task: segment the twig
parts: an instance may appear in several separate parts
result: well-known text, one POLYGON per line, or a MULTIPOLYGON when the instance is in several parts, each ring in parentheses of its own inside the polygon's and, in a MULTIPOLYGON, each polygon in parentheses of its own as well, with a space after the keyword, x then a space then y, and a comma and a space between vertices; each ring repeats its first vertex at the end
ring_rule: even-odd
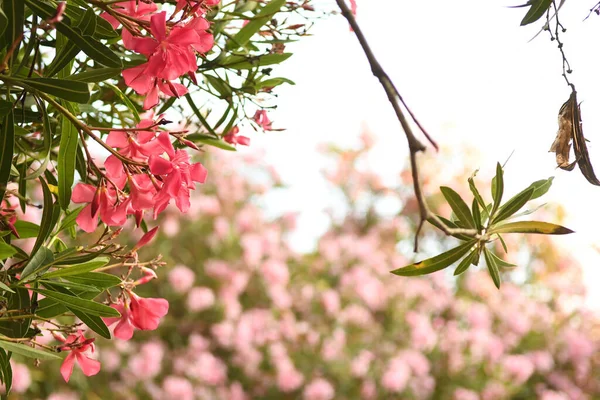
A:
MULTIPOLYGON (((567 59, 564 50, 564 45, 559 36, 559 30, 565 33, 566 29, 559 20, 558 11, 560 7, 557 7, 555 0, 553 0, 552 3, 555 11, 554 15, 556 19, 554 32, 554 36, 551 31, 549 27, 548 30, 551 37, 551 41, 556 40, 560 52, 562 57, 562 74, 568 86, 574 89, 574 85, 569 81, 568 76, 572 71, 570 64, 567 59)), ((548 26, 549 26, 551 18, 549 16, 549 9, 548 11, 547 18, 547 22, 548 26)))
POLYGON ((589 11, 588 15, 586 17, 583 21, 585 21, 591 16, 592 12, 596 12, 596 14, 600 14, 600 1, 594 5, 589 11))
POLYGON ((414 246, 414 252, 418 251, 418 240, 420 232, 426 220, 434 220, 442 231, 448 235, 464 234, 476 238, 480 238, 476 229, 468 229, 450 228, 433 213, 429 208, 424 197, 422 186, 420 181, 417 161, 416 157, 418 152, 425 151, 425 147, 415 136, 400 106, 400 102, 404 106, 415 123, 435 148, 437 149, 437 145, 422 127, 402 98, 399 92, 387 74, 383 69, 374 55, 362 31, 352 13, 346 4, 344 0, 336 0, 342 14, 347 20, 358 39, 371 67, 372 73, 380 82, 392 106, 401 125, 408 142, 410 154, 411 167, 415 196, 419 204, 420 218, 419 224, 416 232, 414 246))

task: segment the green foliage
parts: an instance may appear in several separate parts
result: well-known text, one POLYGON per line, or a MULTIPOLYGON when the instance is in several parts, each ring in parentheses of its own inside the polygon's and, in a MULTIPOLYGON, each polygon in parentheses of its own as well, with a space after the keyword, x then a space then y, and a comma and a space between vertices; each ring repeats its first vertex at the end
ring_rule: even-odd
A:
MULTIPOLYGON (((506 262, 490 250, 487 245, 499 239, 505 252, 508 250, 500 234, 515 233, 556 235, 574 233, 570 229, 552 223, 535 221, 527 221, 505 222, 510 219, 531 200, 540 197, 548 191, 552 183, 553 178, 536 181, 501 205, 504 188, 503 167, 498 162, 495 176, 491 183, 493 201, 490 211, 475 184, 474 179, 476 172, 468 179, 469 188, 473 196, 471 209, 457 192, 448 187, 441 186, 440 190, 457 219, 453 221, 439 217, 450 229, 468 229, 475 230, 476 234, 470 235, 466 232, 452 234, 464 243, 437 256, 391 271, 394 274, 404 276, 414 276, 427 274, 444 269, 462 259, 455 271, 454 275, 462 274, 472 265, 478 265, 481 253, 483 253, 490 275, 496 287, 500 289, 501 281, 500 268, 510 268, 515 266, 506 262)), ((441 225, 434 219, 429 219, 430 223, 441 230, 441 225)))

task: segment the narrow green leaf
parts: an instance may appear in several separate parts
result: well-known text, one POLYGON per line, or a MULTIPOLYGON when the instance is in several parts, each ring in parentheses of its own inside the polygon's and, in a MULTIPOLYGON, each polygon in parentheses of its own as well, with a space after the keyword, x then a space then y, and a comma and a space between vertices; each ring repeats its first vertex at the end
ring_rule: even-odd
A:
POLYGON ((507 262, 502 259, 493 252, 491 251, 489 251, 489 255, 494 261, 497 266, 505 268, 513 268, 517 266, 515 265, 507 262))
POLYGON ((529 200, 530 201, 532 200, 540 197, 547 193, 551 186, 553 181, 554 177, 551 177, 545 180, 539 180, 532 183, 526 190, 530 188, 531 188, 535 189, 532 195, 529 200))
POLYGON ((194 102, 190 94, 189 93, 185 95, 185 96, 188 103, 192 109, 192 110, 196 116, 199 120, 203 127, 207 129, 214 137, 218 137, 217 133, 214 130, 211 126, 206 120, 194 102))
POLYGON ((504 187, 502 166, 497 162, 496 175, 492 184, 493 207, 490 215, 493 220, 496 212, 500 206, 503 194, 504 187))
POLYGON ((17 250, 12 246, 8 244, 3 242, 0 239, 0 260, 4 260, 13 256, 17 253, 17 250))
POLYGON ((1 38, 4 34, 6 30, 9 23, 6 15, 2 9, 0 9, 0 36, 1 38))
POLYGON ((92 330, 101 336, 107 339, 111 339, 110 331, 104 322, 101 317, 94 315, 89 314, 74 308, 66 307, 71 311, 87 326, 92 330))
POLYGON ((505 233, 518 233, 541 234, 561 235, 573 233, 574 231, 562 226, 551 223, 536 221, 521 221, 517 222, 512 222, 494 226, 489 231, 490 234, 505 233))
MULTIPOLYGON (((68 311, 67 307, 60 303, 55 300, 49 298, 45 298, 39 301, 39 305, 35 314, 43 318, 52 318, 58 315, 63 314, 68 311)), ((84 292, 73 290, 72 292, 74 296, 90 300, 94 298, 99 294, 98 290, 84 292)), ((51 287, 56 290, 60 290, 59 287, 51 287)))
POLYGON ((107 257, 100 257, 96 259, 82 264, 81 264, 63 268, 48 273, 44 275, 44 279, 48 279, 69 276, 73 275, 77 275, 93 271, 99 268, 104 266, 111 260, 107 257))
POLYGON ((0 151, 0 204, 3 200, 5 192, 10 176, 14 151, 14 143, 15 139, 14 122, 13 112, 9 111, 3 119, 2 127, 0 130, 0 147, 3 151, 0 151))
POLYGON ((63 219, 59 228, 59 232, 69 228, 75 225, 76 221, 76 219, 84 207, 82 206, 70 211, 66 210, 66 215, 63 219))
POLYGON ((533 193, 534 189, 530 188, 518 194, 509 200, 502 206, 498 210, 496 215, 492 219, 492 224, 495 224, 511 216, 521 209, 527 202, 530 198, 533 193))
POLYGON ((235 147, 219 139, 213 138, 205 135, 197 134, 187 135, 187 138, 197 144, 201 144, 208 145, 229 151, 238 151, 235 147))
POLYGON ((465 272, 470 266, 472 262, 477 256, 479 250, 476 248, 465 257, 461 262, 456 269, 454 273, 454 277, 455 276, 459 275, 465 272))
POLYGON ((110 88, 121 100, 128 108, 132 113, 135 120, 138 124, 141 120, 141 119, 136 107, 126 95, 116 86, 108 82, 103 82, 103 85, 110 88))
POLYGON ((521 22, 521 26, 527 25, 532 23, 540 19, 548 10, 552 4, 552 0, 531 0, 527 3, 532 5, 529 10, 521 22))
POLYGON ((0 348, 0 368, 2 372, 2 382, 5 386, 5 393, 2 400, 7 400, 11 390, 12 386, 12 367, 10 363, 10 359, 12 354, 9 350, 8 352, 0 348))
POLYGON ((71 81, 63 79, 49 78, 31 78, 26 80, 17 80, 23 82, 28 86, 45 93, 70 101, 78 103, 87 103, 90 99, 90 92, 88 86, 85 82, 71 81))
POLYGON ((485 247, 483 249, 484 255, 489 272, 496 287, 499 289, 501 284, 501 280, 499 270, 494 258, 490 256, 491 252, 485 247))
MULTIPOLYGON (((13 293, 4 293, 7 298, 6 310, 19 310, 20 315, 31 314, 31 300, 29 295, 29 291, 25 288, 17 287, 13 290, 13 293)), ((26 337, 31 323, 31 318, 27 318, 25 319, 21 319, 9 321, 8 320, 0 321, 0 331, 4 336, 8 336, 14 338, 19 338, 26 337)))
POLYGON ((121 73, 122 68, 97 68, 95 69, 91 69, 84 72, 79 73, 69 76, 68 79, 81 82, 94 83, 103 82, 107 80, 115 77, 121 73))
POLYGON ((8 351, 30 358, 35 358, 43 360, 60 359, 60 357, 54 353, 39 350, 23 344, 11 342, 2 339, 0 335, 0 347, 8 351))
POLYGON ((256 67, 261 67, 276 64, 280 64, 292 56, 292 53, 287 53, 279 54, 275 53, 273 54, 269 54, 254 56, 249 56, 233 55, 225 58, 220 66, 238 70, 248 69, 252 69, 256 67))
POLYGON ((204 74, 204 77, 208 82, 219 94, 221 98, 226 99, 232 96, 232 89, 230 85, 226 82, 219 78, 208 74, 204 74))
POLYGON ((55 75, 72 61, 78 55, 81 50, 73 41, 67 40, 64 46, 61 46, 52 62, 44 71, 44 75, 49 78, 55 75))
POLYGON ((0 289, 7 291, 11 293, 15 293, 16 292, 7 285, 4 282, 0 281, 0 289))
MULTIPOLYGON (((92 59, 105 66, 119 68, 123 66, 120 58, 106 46, 97 40, 89 36, 82 35, 77 29, 73 27, 69 16, 65 15, 62 21, 55 24, 57 30, 66 36, 72 41, 86 54, 92 59)), ((34 13, 44 19, 49 19, 54 15, 56 8, 49 4, 36 0, 19 0, 24 2, 34 13)))
POLYGON ((32 250, 31 255, 33 256, 36 252, 42 245, 49 235, 54 227, 52 223, 54 211, 54 207, 53 196, 46 182, 42 177, 39 180, 42 187, 43 197, 43 205, 42 218, 40 223, 39 234, 36 239, 36 241, 32 250))
POLYGON ((101 290, 106 289, 120 285, 122 282, 120 278, 114 275, 98 272, 89 272, 81 274, 70 276, 66 276, 63 278, 73 282, 91 285, 101 290))
POLYGON ((403 276, 415 276, 427 274, 441 270, 451 265, 462 257, 472 249, 476 242, 476 239, 459 246, 434 257, 394 270, 390 273, 403 276))
POLYGON ((242 28, 231 38, 226 42, 226 50, 235 50, 246 45, 253 35, 257 33, 263 25, 264 26, 278 12, 285 3, 286 0, 273 0, 268 3, 256 14, 252 20, 242 28))
POLYGON ((5 30, 3 40, 3 47, 10 48, 15 42, 19 41, 13 52, 13 57, 10 58, 9 63, 11 67, 18 58, 16 55, 19 54, 20 41, 23 33, 25 14, 24 5, 22 0, 3 0, 2 4, 4 12, 8 20, 8 24, 5 30))
POLYGON ((478 200, 474 198, 472 202, 472 206, 471 208, 472 212, 473 220, 478 231, 480 233, 483 229, 481 218, 481 215, 479 205, 477 201, 478 200))
MULTIPOLYGON (((58 180, 58 198, 61 209, 66 210, 70 204, 71 200, 72 187, 74 182, 76 155, 78 144, 78 133, 77 129, 66 117, 61 116, 61 137, 57 164, 58 180)), ((68 103, 64 105, 71 110, 68 103)))
POLYGON ((54 255, 52 251, 46 247, 42 246, 29 261, 22 272, 20 280, 22 282, 26 282, 30 279, 27 278, 33 277, 37 274, 39 275, 43 270, 48 268, 54 261, 54 255))
POLYGON ((34 289, 39 293, 49 298, 53 299, 71 309, 78 309, 88 314, 107 317, 120 317, 120 313, 116 310, 106 305, 83 299, 82 298, 44 289, 34 289))
POLYGON ((440 189, 443 195, 455 214, 461 223, 467 228, 475 228, 475 224, 470 210, 468 206, 458 193, 452 189, 448 187, 442 186, 440 189))
POLYGON ((500 234, 497 234, 497 238, 498 237, 500 241, 502 246, 505 253, 509 253, 508 252, 507 246, 504 240, 500 234))

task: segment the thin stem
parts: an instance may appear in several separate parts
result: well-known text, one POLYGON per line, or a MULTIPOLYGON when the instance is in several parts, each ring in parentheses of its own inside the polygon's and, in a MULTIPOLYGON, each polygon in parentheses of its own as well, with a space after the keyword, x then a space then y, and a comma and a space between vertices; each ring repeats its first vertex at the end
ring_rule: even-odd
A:
POLYGON ((358 39, 371 67, 372 73, 380 82, 390 102, 401 125, 407 140, 410 153, 411 167, 415 196, 419 205, 420 219, 415 238, 414 251, 418 251, 418 237, 424 223, 429 219, 434 220, 446 235, 464 234, 475 238, 479 238, 479 233, 474 229, 470 229, 450 228, 433 213, 429 208, 424 197, 422 186, 419 176, 418 164, 416 157, 418 152, 425 151, 425 147, 416 137, 402 110, 400 103, 404 106, 413 120, 436 149, 437 145, 425 131, 410 110, 402 98, 399 92, 387 74, 383 69, 373 53, 359 25, 344 0, 336 0, 342 14, 347 20, 358 39))

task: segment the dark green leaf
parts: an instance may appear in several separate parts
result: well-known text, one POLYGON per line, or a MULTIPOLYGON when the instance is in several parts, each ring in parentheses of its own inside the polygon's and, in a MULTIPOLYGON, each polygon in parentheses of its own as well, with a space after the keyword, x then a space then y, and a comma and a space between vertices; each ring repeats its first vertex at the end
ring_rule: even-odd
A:
POLYGON ((454 277, 461 274, 465 272, 470 266, 473 260, 477 257, 479 249, 477 248, 476 248, 463 259, 456 269, 454 273, 454 277))
POLYGON ((52 62, 44 71, 44 75, 47 77, 51 77, 55 75, 72 61, 77 55, 81 51, 78 46, 76 46, 74 42, 67 40, 64 46, 61 46, 52 62))
POLYGON ((6 30, 9 23, 6 15, 2 9, 0 9, 0 36, 1 38, 4 34, 6 30))
POLYGON ((32 257, 38 249, 39 249, 50 234, 54 226, 52 222, 53 219, 54 209, 53 197, 48 185, 44 179, 40 177, 39 181, 40 181, 42 187, 44 204, 43 205, 42 219, 40 223, 39 234, 37 238, 31 253, 32 257))
POLYGON ((427 274, 441 270, 451 265, 462 257, 472 249, 476 242, 476 239, 459 246, 434 257, 394 270, 390 273, 403 276, 415 276, 427 274))
POLYGON ((550 223, 537 221, 521 221, 519 222, 512 222, 494 226, 489 232, 490 234, 501 233, 519 233, 542 234, 548 234, 557 235, 574 233, 574 231, 562 226, 550 223))
POLYGON ((12 354, 9 350, 8 352, 0 348, 0 369, 2 373, 2 381, 5 385, 6 391, 4 398, 7 399, 7 395, 10 394, 11 389, 12 385, 12 367, 10 363, 10 359, 12 354))
MULTIPOLYGON (((13 293, 8 292, 4 294, 8 299, 6 306, 6 310, 18 310, 18 314, 10 314, 13 315, 25 315, 31 313, 31 302, 28 290, 25 288, 20 288, 18 287, 13 290, 13 293)), ((0 331, 3 335, 15 338, 21 338, 26 336, 31 322, 31 318, 24 319, 21 319, 9 321, 9 320, 0 321, 0 331)))
MULTIPOLYGON (((52 318, 58 315, 63 314, 68 311, 67 307, 60 303, 52 299, 48 298, 45 298, 39 301, 39 305, 35 314, 43 318, 52 318)), ((90 300, 94 298, 99 294, 98 290, 82 292, 74 289, 72 293, 78 297, 90 300)), ((52 288, 58 291, 59 289, 57 286, 52 288)))
POLYGON ((477 201, 478 200, 474 198, 472 202, 472 206, 471 208, 474 222, 479 233, 480 232, 484 229, 483 228, 481 220, 481 215, 479 205, 477 201))
MULTIPOLYGON (((3 40, 3 49, 5 46, 8 50, 12 45, 18 41, 20 42, 22 37, 25 17, 24 6, 22 0, 3 0, 3 10, 8 20, 8 24, 5 30, 3 40)), ((17 55, 19 52, 19 42, 14 49, 13 56, 9 61, 11 67, 17 59, 17 55)))
POLYGON ((536 21, 540 19, 548 10, 552 4, 552 0, 531 0, 526 4, 532 4, 529 10, 521 22, 521 26, 527 25, 536 21))
POLYGON ((116 86, 108 82, 103 82, 103 85, 110 88, 121 100, 128 108, 131 111, 136 122, 139 123, 141 119, 138 112, 136 107, 126 95, 116 86))
POLYGON ((78 103, 87 103, 90 98, 90 92, 87 83, 83 82, 71 81, 62 79, 48 78, 30 78, 23 82, 28 86, 45 93, 70 101, 78 103))
POLYGON ((28 278, 34 277, 35 274, 39 274, 49 267, 54 261, 54 256, 52 251, 46 247, 42 246, 29 261, 22 272, 20 280, 22 282, 27 282, 29 279, 28 278))
POLYGON ((499 290, 501 284, 501 280, 499 270, 494 258, 490 256, 491 252, 485 247, 483 249, 484 255, 488 269, 495 285, 499 290))
POLYGON ((471 213, 468 206, 458 193, 452 189, 448 187, 443 186, 439 188, 450 206, 460 222, 467 228, 475 228, 475 224, 471 213))
MULTIPOLYGON (((89 36, 82 35, 77 29, 73 27, 70 18, 65 15, 62 21, 55 24, 57 30, 66 36, 72 41, 86 54, 92 59, 105 66, 118 68, 122 67, 121 59, 107 47, 97 40, 89 36)), ((48 19, 52 17, 56 10, 52 5, 36 0, 18 0, 24 1, 31 10, 37 15, 44 19, 48 19)))
POLYGON ((78 309, 88 314, 107 317, 120 317, 120 313, 116 310, 108 306, 78 297, 44 289, 36 289, 37 292, 49 298, 53 299, 71 309, 78 309))
POLYGON ((0 335, 0 347, 8 351, 30 358, 35 358, 43 360, 60 359, 60 357, 54 353, 44 351, 33 348, 24 344, 16 343, 3 340, 0 335))
MULTIPOLYGON (((61 208, 66 210, 70 204, 71 200, 72 187, 74 182, 76 155, 78 143, 78 132, 76 127, 64 116, 62 116, 61 127, 61 138, 57 163, 58 181, 58 197, 61 208)), ((71 110, 68 103, 64 105, 71 110)))
POLYGON ((14 151, 14 143, 15 137, 13 112, 9 111, 4 118, 1 130, 0 131, 0 147, 3 151, 0 151, 0 203, 3 201, 4 195, 10 176, 14 151))
POLYGON ((76 81, 94 83, 103 82, 111 78, 115 77, 121 73, 121 68, 98 68, 96 69, 90 69, 84 72, 83 72, 69 76, 68 79, 76 81))
POLYGON ((502 207, 499 208, 497 214, 492 218, 492 223, 495 224, 511 216, 521 209, 529 200, 534 191, 533 187, 518 194, 505 203, 502 207))
POLYGON ((107 339, 111 339, 110 331, 104 322, 101 317, 94 315, 89 314, 74 308, 66 307, 87 326, 92 330, 101 336, 107 339))

